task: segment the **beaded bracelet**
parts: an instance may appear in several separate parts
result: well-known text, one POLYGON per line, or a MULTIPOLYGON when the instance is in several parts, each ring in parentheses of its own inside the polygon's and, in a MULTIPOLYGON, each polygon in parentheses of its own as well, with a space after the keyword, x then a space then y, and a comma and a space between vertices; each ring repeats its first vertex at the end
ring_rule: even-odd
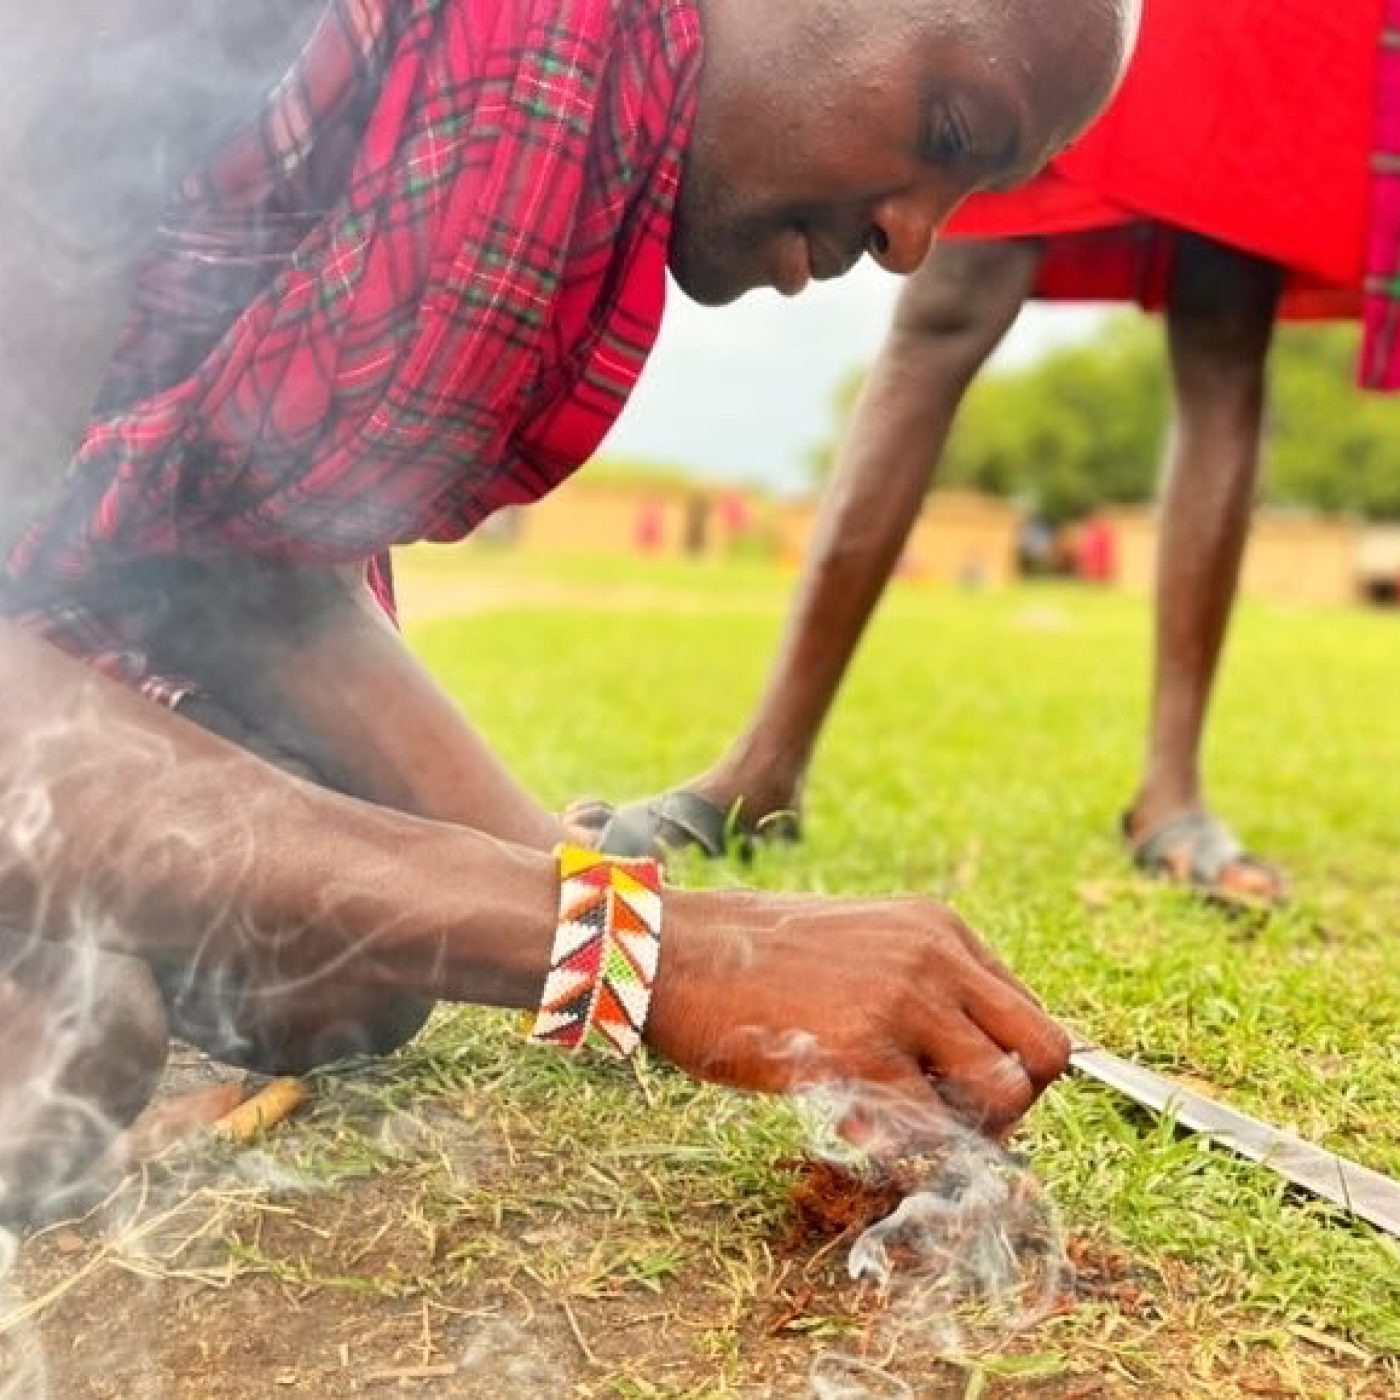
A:
POLYGON ((659 961, 662 909, 660 864, 653 860, 623 860, 578 847, 562 845, 556 849, 560 875, 559 921, 541 1005, 527 1039, 573 1052, 588 1046, 625 1058, 641 1044, 659 961))

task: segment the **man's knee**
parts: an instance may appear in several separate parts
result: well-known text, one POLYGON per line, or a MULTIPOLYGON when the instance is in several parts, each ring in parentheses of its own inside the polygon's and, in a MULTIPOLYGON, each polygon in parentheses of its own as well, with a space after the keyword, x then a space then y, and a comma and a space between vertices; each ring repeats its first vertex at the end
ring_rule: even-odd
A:
POLYGON ((973 374, 1007 332, 1032 289, 1040 257, 1039 244, 1025 240, 1005 240, 993 242, 957 242, 937 245, 922 268, 907 281, 895 317, 895 332, 937 349, 973 374))
POLYGON ((173 1034, 222 1062, 266 1074, 299 1074, 343 1059, 384 1056, 408 1043, 421 1029, 432 1011, 432 1001, 395 989, 342 983, 328 976, 278 985, 250 979, 239 971, 228 967, 194 971, 156 967, 156 973, 173 1034))
POLYGON ((1167 309, 1172 356, 1179 370, 1188 371, 1197 364, 1222 385, 1235 381, 1253 383, 1261 377, 1268 353, 1284 276, 1277 265, 1202 236, 1182 234, 1173 270, 1167 309))

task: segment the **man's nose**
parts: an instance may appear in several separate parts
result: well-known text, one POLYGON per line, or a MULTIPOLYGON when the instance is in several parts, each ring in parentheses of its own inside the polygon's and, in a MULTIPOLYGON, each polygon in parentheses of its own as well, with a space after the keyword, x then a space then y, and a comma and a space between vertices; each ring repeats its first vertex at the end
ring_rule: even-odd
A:
POLYGON ((869 251, 874 260, 887 271, 902 275, 913 274, 927 257, 938 229, 951 213, 952 205, 940 192, 924 189, 905 193, 888 199, 874 209, 868 243, 869 251))

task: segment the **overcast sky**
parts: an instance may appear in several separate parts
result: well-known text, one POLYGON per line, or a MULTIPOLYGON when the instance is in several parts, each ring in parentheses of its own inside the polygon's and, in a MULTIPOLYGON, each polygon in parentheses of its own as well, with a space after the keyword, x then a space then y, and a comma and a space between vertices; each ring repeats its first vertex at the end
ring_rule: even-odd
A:
MULTIPOLYGON (((697 307, 672 286, 664 331, 639 388, 604 447, 604 454, 673 463, 704 474, 730 479, 762 481, 783 491, 804 487, 806 452, 829 432, 832 393, 849 370, 872 359, 887 326, 899 281, 867 261, 846 279, 817 286, 791 301, 772 293, 753 293, 733 306, 717 310, 697 307)), ((1030 360, 1052 345, 1091 334, 1101 313, 1086 307, 1049 307, 1029 305, 999 352, 1002 361, 1030 360)))

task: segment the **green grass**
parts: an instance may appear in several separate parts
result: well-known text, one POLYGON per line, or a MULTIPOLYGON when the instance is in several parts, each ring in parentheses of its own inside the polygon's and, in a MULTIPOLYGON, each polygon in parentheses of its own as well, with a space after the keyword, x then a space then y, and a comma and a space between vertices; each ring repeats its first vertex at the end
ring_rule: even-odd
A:
MULTIPOLYGON (((150 1374, 181 1378, 170 1395, 340 1394, 375 1368, 447 1367, 446 1394, 641 1397, 798 1396, 822 1352, 857 1350, 870 1335, 871 1305, 843 1276, 840 1257, 784 1249, 789 1180, 779 1162, 803 1147, 803 1128, 787 1107, 694 1085, 658 1063, 584 1064, 521 1046, 510 1017, 450 1010, 407 1052, 367 1072, 326 1077, 313 1112, 252 1155, 214 1155, 195 1178, 149 1196, 154 1222, 78 1253, 35 1248, 20 1286, 49 1303, 44 1320, 62 1394, 136 1393, 150 1374), (200 1359, 163 1339, 125 1370, 104 1352, 94 1316, 187 1316, 200 1359), (106 1368, 109 1390, 62 1383, 106 1368), (287 1316, 297 1325, 248 1328, 247 1319, 287 1316)), ((688 880, 842 892, 916 891, 948 899, 1078 1028, 1154 1066, 1206 1080, 1236 1103, 1400 1176, 1400 617, 1243 608, 1218 698, 1207 759, 1211 799, 1253 846, 1291 871, 1296 903, 1268 921, 1236 920, 1129 873, 1114 832, 1141 751, 1149 622, 1142 601, 1050 588, 983 596, 902 587, 870 636, 818 756, 806 802, 807 842, 738 867, 687 868, 688 880)), ((1389 1395, 1400 1393, 1400 1247, 1090 1084, 1064 1082, 1034 1114, 1023 1143, 1072 1235, 1127 1265, 1127 1291, 1100 1293, 991 1355, 942 1358, 922 1330, 905 1328, 876 1358, 920 1395, 1389 1395)), ((576 561, 543 570, 519 558, 436 551, 404 560, 414 588, 480 586, 493 608, 516 583, 536 585, 534 605, 410 625, 410 640, 524 782, 553 805, 585 792, 627 798, 682 779, 708 763, 745 720, 773 651, 791 579, 766 569, 576 561)))
MULTIPOLYGON (((1236 1102, 1384 1171, 1400 1174, 1400 623, 1394 615, 1242 608, 1216 703, 1206 761, 1211 799, 1257 849, 1284 864, 1294 879, 1294 908, 1264 923, 1235 921, 1185 896, 1128 879, 1114 824, 1134 785, 1143 732, 1149 620, 1141 600, 1040 588, 981 598, 909 588, 894 596, 864 648, 818 757, 806 803, 808 840, 799 851, 769 854, 741 878, 773 887, 853 892, 912 890, 946 896, 1077 1027, 1155 1066, 1208 1080, 1236 1102)), ((771 576, 672 567, 651 576, 659 591, 654 613, 499 613, 415 631, 414 642, 525 782, 553 804, 584 791, 625 798, 678 780, 708 763, 743 721, 756 696, 778 632, 785 585, 771 576), (712 614, 666 608, 669 591, 709 594, 712 614)), ((1069 1083, 1053 1093, 1032 1126, 1036 1162, 1075 1225, 1103 1230, 1150 1259, 1190 1264, 1196 1305, 1223 1327, 1270 1333, 1302 1319, 1380 1352, 1400 1353, 1400 1255, 1390 1241, 1284 1192, 1275 1178, 1159 1127, 1097 1088, 1069 1083)), ((585 593, 596 565, 564 568, 585 593)), ((696 876, 723 883, 740 877, 727 869, 696 876)))

